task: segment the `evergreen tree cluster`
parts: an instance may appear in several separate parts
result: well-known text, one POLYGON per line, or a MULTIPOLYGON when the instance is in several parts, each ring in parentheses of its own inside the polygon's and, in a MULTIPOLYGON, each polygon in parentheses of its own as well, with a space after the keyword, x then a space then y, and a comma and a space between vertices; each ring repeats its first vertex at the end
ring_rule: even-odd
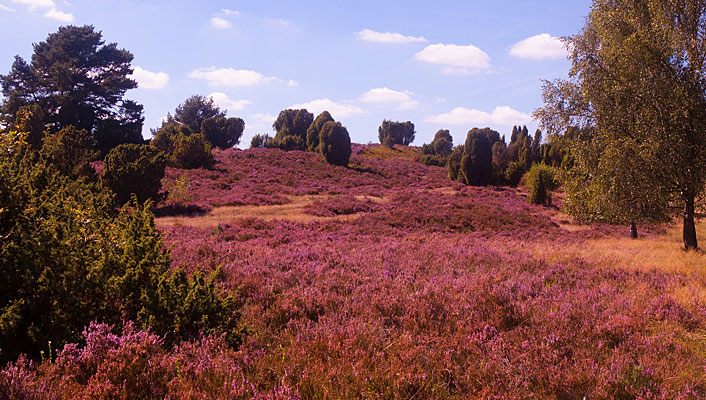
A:
POLYGON ((408 146, 414 141, 416 132, 414 124, 410 121, 403 122, 399 122, 387 120, 384 120, 378 130, 378 135, 380 143, 387 147, 392 148, 396 145, 408 146))
POLYGON ((440 129, 442 130, 437 131, 434 138, 430 144, 424 144, 422 147, 422 155, 420 158, 420 162, 426 165, 446 166, 448 158, 453 150, 453 138, 448 130, 440 129))

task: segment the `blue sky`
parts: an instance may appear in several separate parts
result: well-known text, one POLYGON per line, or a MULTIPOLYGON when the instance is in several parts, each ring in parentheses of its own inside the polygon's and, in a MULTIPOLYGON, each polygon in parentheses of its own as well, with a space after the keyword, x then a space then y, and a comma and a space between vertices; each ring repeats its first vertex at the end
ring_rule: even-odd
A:
POLYGON ((590 6, 590 0, 400 1, 293 1, 41 0, 0 0, 0 73, 8 72, 15 54, 31 58, 32 44, 43 40, 61 25, 93 25, 104 34, 104 39, 132 52, 139 87, 126 95, 145 106, 145 138, 175 106, 192 94, 210 95, 232 115, 243 118, 247 125, 240 147, 246 147, 255 133, 272 133, 272 122, 280 110, 294 106, 307 108, 316 114, 325 108, 348 128, 353 142, 377 142, 377 128, 383 118, 415 122, 418 145, 429 142, 438 128, 450 129, 456 143, 462 143, 469 128, 490 126, 507 136, 513 124, 527 124, 531 131, 537 126, 528 115, 541 104, 541 80, 565 77, 569 66, 557 37, 578 33, 590 6))

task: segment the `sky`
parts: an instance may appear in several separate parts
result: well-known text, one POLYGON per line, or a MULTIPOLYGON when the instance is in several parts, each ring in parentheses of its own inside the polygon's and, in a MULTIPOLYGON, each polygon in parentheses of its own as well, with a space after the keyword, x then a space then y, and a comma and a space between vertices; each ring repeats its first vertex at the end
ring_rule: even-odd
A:
POLYGON ((449 129, 457 145, 463 143, 467 131, 474 127, 490 127, 508 137, 513 125, 527 125, 532 133, 537 126, 530 113, 542 105, 541 81, 566 77, 569 65, 560 37, 579 33, 590 7, 590 0, 405 1, 401 0, 305 1, 53 0, 0 0, 0 74, 9 72, 15 54, 30 60, 34 43, 39 43, 62 25, 92 25, 103 34, 103 39, 133 53, 134 78, 140 86, 125 95, 145 106, 144 137, 151 137, 150 129, 158 128, 164 116, 192 94, 209 96, 231 116, 243 118, 247 126, 239 147, 248 147, 252 136, 259 132, 273 134, 272 124, 281 109, 305 108, 316 115, 326 109, 349 130, 353 143, 377 142, 377 129, 383 119, 414 122, 417 132, 414 144, 429 143, 438 129, 449 129))

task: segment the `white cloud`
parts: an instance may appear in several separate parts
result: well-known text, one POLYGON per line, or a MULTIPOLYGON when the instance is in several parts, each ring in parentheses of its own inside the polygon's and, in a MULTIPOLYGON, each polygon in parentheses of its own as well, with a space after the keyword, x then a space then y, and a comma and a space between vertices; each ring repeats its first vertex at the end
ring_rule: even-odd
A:
POLYGON ((54 0, 12 0, 14 3, 23 5, 27 7, 29 11, 44 10, 51 9, 56 7, 54 0))
POLYGON ((277 18, 268 17, 264 19, 267 23, 283 28, 289 28, 294 26, 293 22, 289 20, 277 18))
POLYGON ((239 13, 241 12, 228 9, 222 9, 222 13, 227 16, 237 16, 241 14, 239 13))
POLYGON ((215 17, 211 18, 210 23, 213 28, 220 29, 228 29, 232 27, 232 26, 231 22, 225 19, 218 17, 215 17))
POLYGON ((356 34, 360 40, 377 43, 396 44, 406 44, 418 42, 428 42, 423 36, 418 37, 408 36, 399 33, 385 32, 377 32, 369 29, 365 29, 356 33, 356 34))
POLYGON ((491 68, 490 61, 490 57, 483 51, 477 47, 472 45, 434 44, 426 47, 414 56, 417 60, 429 63, 442 65, 444 66, 443 73, 475 73, 487 71, 491 68))
POLYGON ((528 124, 533 121, 530 115, 521 112, 506 106, 499 106, 491 113, 485 112, 480 110, 461 107, 457 107, 447 113, 430 116, 425 119, 426 122, 448 125, 493 125, 510 126, 518 124, 528 124))
POLYGON ((220 108, 225 109, 229 111, 236 111, 241 110, 251 102, 247 100, 241 100, 235 101, 229 98, 225 93, 219 92, 215 92, 208 95, 216 104, 220 108))
POLYGON ((563 58, 567 57, 567 50, 560 38, 551 36, 547 33, 543 33, 523 40, 513 45, 509 50, 509 54, 514 57, 537 60, 563 58))
POLYGON ((305 103, 293 105, 289 108, 296 109, 305 109, 315 114, 319 114, 324 111, 329 111, 333 118, 345 118, 355 114, 359 114, 364 112, 361 108, 348 104, 338 103, 334 102, 327 98, 315 100, 305 103))
POLYGON ((142 89, 162 89, 166 87, 169 81, 169 77, 167 73, 163 72, 152 72, 144 69, 136 65, 133 70, 132 78, 138 82, 138 87, 142 89))
POLYGON ((12 0, 15 4, 19 4, 27 7, 30 12, 40 11, 44 11, 43 17, 67 23, 73 22, 75 18, 73 14, 61 11, 56 8, 56 4, 54 0, 12 0))
POLYGON ((393 90, 386 87, 381 88, 376 88, 370 90, 361 96, 359 100, 362 102, 370 103, 378 105, 395 107, 400 110, 408 110, 415 109, 419 106, 418 102, 413 99, 410 92, 402 92, 393 90))
POLYGON ((16 10, 10 7, 0 3, 0 10, 10 12, 15 12, 16 10))
MULTIPOLYGON (((209 67, 202 67, 189 73, 190 78, 206 80, 211 86, 240 87, 245 87, 277 81, 283 82, 279 78, 273 77, 267 77, 258 72, 250 70, 240 70, 232 68, 222 68, 218 69, 213 66, 209 67)), ((284 82, 291 86, 294 81, 284 82)))

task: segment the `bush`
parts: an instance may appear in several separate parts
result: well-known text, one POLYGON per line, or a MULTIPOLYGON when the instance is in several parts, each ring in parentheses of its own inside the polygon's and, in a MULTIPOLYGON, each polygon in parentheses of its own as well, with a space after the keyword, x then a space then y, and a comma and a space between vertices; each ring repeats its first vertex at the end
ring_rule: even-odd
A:
POLYGON ((149 199, 158 200, 161 187, 161 181, 165 173, 166 160, 163 154, 158 150, 149 146, 136 144, 122 144, 111 150, 105 158, 102 180, 104 185, 115 193, 118 202, 123 205, 130 200, 134 194, 139 202, 144 202, 149 199))
POLYGON ((188 136, 194 133, 187 125, 173 121, 163 124, 159 130, 153 133, 153 137, 150 143, 151 146, 162 151, 165 155, 169 156, 173 154, 176 146, 176 143, 181 136, 188 136))
POLYGON ((170 164, 178 168, 187 169, 202 168, 206 168, 212 165, 214 161, 211 151, 211 146, 202 134, 193 134, 188 136, 180 135, 176 141, 174 151, 172 155, 170 164))
POLYGON ((272 138, 270 135, 266 134, 255 134, 251 140, 251 144, 250 147, 253 148, 260 148, 271 147, 272 138))
POLYGON ((77 179, 80 177, 95 177, 95 172, 89 163, 97 158, 98 154, 93 149, 93 137, 87 130, 78 130, 71 125, 62 129, 56 133, 45 136, 41 154, 42 160, 55 166, 60 173, 72 179, 77 179))
POLYGON ((288 109, 281 111, 273 125, 276 134, 272 141, 272 146, 280 148, 284 150, 300 150, 305 151, 307 147, 307 132, 314 119, 313 115, 304 109, 288 109))
POLYGON ((314 121, 309 127, 307 131, 306 143, 308 151, 318 151, 319 139, 320 133, 323 127, 326 123, 334 120, 328 111, 323 111, 314 121))
POLYGON ((528 202, 534 204, 551 204, 552 199, 551 194, 559 185, 557 179, 557 172, 555 168, 547 166, 543 164, 535 164, 525 176, 526 184, 529 190, 528 202))
MULTIPOLYGON (((217 290, 213 274, 207 277, 200 273, 188 276, 182 270, 170 271, 170 258, 163 245, 162 235, 155 227, 149 202, 142 207, 134 200, 118 213, 109 194, 90 185, 72 181, 54 171, 52 166, 14 160, 0 162, 0 198, 4 209, 0 216, 0 234, 3 238, 0 254, 0 340, 2 344, 2 360, 13 360, 22 352, 36 359, 50 340, 55 348, 79 340, 82 329, 92 321, 97 320, 121 326, 124 321, 134 321, 141 329, 150 327, 170 344, 182 340, 197 337, 201 331, 227 333, 233 345, 238 343, 236 308, 232 299, 217 290)), ((137 145, 122 145, 111 151, 112 159, 128 147, 137 145)))
POLYGON ((463 181, 463 175, 460 171, 461 160, 463 156, 464 150, 464 145, 459 145, 454 148, 449 156, 447 160, 447 170, 449 179, 456 181, 463 181))
POLYGON ((475 128, 468 132, 467 138, 464 147, 464 151, 460 165, 460 171, 464 178, 465 184, 473 186, 485 186, 492 183, 493 179, 492 152, 491 145, 486 131, 475 128))
POLYGON ((319 151, 327 162, 334 165, 347 166, 351 155, 351 143, 349 134, 346 128, 342 126, 340 122, 329 121, 324 124, 320 132, 319 139, 319 151))
POLYGON ((379 138, 380 143, 391 148, 396 144, 407 146, 413 142, 415 137, 415 129, 414 125, 411 121, 403 122, 395 122, 388 120, 384 120, 378 130, 379 138))
POLYGON ((218 117, 204 119, 201 125, 200 132, 211 145, 211 146, 223 149, 230 148, 237 145, 240 141, 245 125, 244 121, 240 118, 232 118, 218 117))
POLYGON ((519 183, 522 177, 525 173, 525 167, 523 163, 518 161, 514 161, 509 163, 505 171, 505 175, 504 176, 509 185, 515 188, 519 183))

